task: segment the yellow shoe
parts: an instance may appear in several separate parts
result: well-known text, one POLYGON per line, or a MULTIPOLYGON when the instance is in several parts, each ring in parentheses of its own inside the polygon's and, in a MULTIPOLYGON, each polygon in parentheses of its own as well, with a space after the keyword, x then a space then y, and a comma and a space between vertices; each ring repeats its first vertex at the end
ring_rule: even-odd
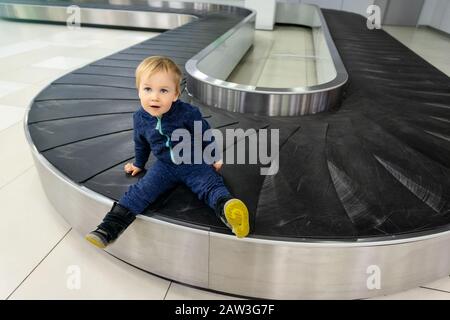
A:
POLYGON ((249 217, 248 210, 245 204, 241 200, 237 199, 230 199, 225 203, 224 208, 224 214, 226 219, 234 234, 239 238, 243 238, 247 236, 250 228, 249 223, 249 217))
POLYGON ((108 244, 108 242, 105 237, 105 236, 96 230, 91 232, 85 236, 85 239, 92 244, 97 247, 101 249, 105 249, 108 244))

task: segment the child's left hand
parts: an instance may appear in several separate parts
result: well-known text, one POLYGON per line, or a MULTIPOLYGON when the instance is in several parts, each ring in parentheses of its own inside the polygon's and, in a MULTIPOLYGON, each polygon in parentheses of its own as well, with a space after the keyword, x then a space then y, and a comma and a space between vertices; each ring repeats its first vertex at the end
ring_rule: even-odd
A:
POLYGON ((213 166, 217 172, 218 171, 222 168, 223 163, 222 160, 220 160, 216 162, 213 164, 213 166))

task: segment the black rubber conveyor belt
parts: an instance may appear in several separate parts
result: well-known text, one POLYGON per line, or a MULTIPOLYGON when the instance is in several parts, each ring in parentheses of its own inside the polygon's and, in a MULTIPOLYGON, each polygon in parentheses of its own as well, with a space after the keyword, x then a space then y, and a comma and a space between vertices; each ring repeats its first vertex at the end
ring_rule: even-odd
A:
MULTIPOLYGON (((364 18, 351 13, 323 10, 330 31, 350 76, 345 98, 339 110, 302 117, 267 117, 233 113, 203 105, 185 94, 181 98, 198 106, 213 127, 222 130, 229 128, 278 128, 280 132, 280 169, 276 176, 260 176, 260 165, 225 165, 222 174, 230 189, 247 203, 252 215, 252 236, 279 239, 353 239, 373 237, 388 237, 449 228, 450 217, 450 79, 445 75, 382 30, 368 30, 364 18)), ((134 69, 143 58, 155 54, 171 56, 181 67, 190 58, 241 20, 237 15, 211 14, 83 67, 53 82, 35 98, 29 115, 28 126, 34 143, 43 156, 70 179, 116 201, 137 178, 123 174, 123 164, 133 159, 132 114, 139 106, 134 80, 134 69)), ((210 209, 183 185, 165 194, 147 210, 146 214, 176 223, 228 233, 210 209)))

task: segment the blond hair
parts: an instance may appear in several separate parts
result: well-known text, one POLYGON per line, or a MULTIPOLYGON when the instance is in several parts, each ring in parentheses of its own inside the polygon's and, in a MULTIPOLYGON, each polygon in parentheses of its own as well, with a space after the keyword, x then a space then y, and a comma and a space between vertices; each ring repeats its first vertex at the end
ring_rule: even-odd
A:
POLYGON ((167 57, 161 56, 152 56, 148 57, 141 62, 136 69, 135 75, 136 77, 136 86, 138 90, 143 75, 151 76, 156 73, 161 71, 165 72, 172 73, 176 86, 177 94, 180 94, 180 84, 182 76, 182 73, 180 69, 174 61, 167 57))

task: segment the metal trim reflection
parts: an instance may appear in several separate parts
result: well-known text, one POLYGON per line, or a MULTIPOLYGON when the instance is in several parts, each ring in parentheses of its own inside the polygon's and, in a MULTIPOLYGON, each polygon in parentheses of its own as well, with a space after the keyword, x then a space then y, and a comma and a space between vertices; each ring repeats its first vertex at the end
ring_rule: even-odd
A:
MULTIPOLYGON (((120 27, 126 27, 167 30, 176 28, 190 22, 198 19, 196 16, 187 14, 156 12, 148 11, 114 10, 107 10, 99 8, 80 7, 79 22, 83 25, 96 25, 120 27)), ((0 3, 0 16, 6 18, 10 18, 26 20, 47 21, 65 23, 69 17, 68 7, 62 6, 49 7, 44 5, 24 4, 17 5, 0 3)))
MULTIPOLYGON (((306 20, 295 24, 306 25, 310 24, 312 28, 319 28, 322 32, 330 53, 337 75, 330 81, 315 86, 290 88, 269 88, 233 83, 210 76, 207 71, 200 71, 199 64, 222 47, 230 46, 227 42, 240 36, 254 19, 253 14, 246 18, 213 43, 207 47, 187 62, 186 69, 188 74, 187 89, 190 94, 204 103, 233 112, 247 113, 272 116, 296 116, 321 112, 335 108, 339 105, 343 88, 348 80, 348 75, 344 65, 331 37, 326 22, 320 9, 313 5, 291 5, 278 3, 277 7, 292 6, 300 11, 304 8, 313 9, 319 22, 306 20)), ((220 63, 227 63, 225 54, 220 63)))

